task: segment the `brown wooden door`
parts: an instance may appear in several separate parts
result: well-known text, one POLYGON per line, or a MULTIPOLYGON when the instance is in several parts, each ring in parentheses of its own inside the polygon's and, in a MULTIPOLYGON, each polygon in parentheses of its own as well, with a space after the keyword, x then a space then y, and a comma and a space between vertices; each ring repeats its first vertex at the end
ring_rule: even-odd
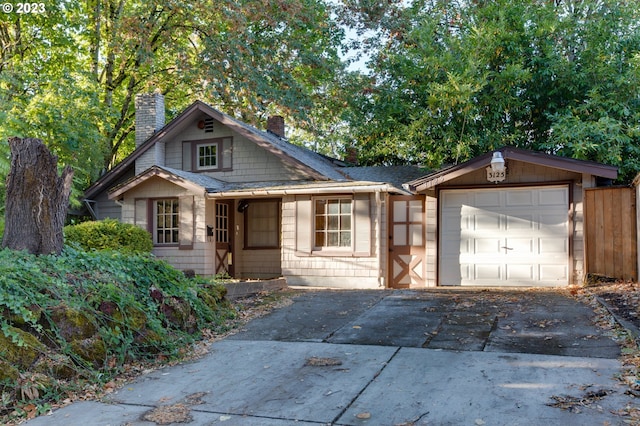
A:
POLYGON ((230 277, 234 276, 233 265, 233 201, 216 201, 216 224, 215 222, 216 253, 215 266, 217 275, 226 275, 230 277))
POLYGON ((426 283, 425 276, 426 269, 425 264, 425 202, 422 196, 389 196, 389 256, 388 260, 389 282, 389 288, 403 288, 424 287, 426 283))

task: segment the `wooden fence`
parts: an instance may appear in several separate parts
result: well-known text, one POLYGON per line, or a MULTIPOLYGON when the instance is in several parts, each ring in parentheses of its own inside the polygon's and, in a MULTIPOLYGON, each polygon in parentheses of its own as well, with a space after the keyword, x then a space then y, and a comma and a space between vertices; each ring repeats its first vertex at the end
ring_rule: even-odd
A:
POLYGON ((628 280, 637 280, 637 260, 636 202, 635 189, 626 187, 608 187, 606 188, 590 188, 585 190, 584 211, 585 237, 586 254, 585 259, 587 273, 628 280))

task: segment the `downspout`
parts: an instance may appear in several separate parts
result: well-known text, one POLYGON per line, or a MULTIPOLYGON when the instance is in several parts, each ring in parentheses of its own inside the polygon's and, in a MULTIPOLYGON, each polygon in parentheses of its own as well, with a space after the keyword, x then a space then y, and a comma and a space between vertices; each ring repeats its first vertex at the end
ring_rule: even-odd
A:
POLYGON ((384 258, 383 259, 382 234, 382 208, 381 191, 376 189, 375 194, 376 209, 377 231, 378 260, 378 286, 384 288, 385 286, 385 281, 383 264, 384 258))

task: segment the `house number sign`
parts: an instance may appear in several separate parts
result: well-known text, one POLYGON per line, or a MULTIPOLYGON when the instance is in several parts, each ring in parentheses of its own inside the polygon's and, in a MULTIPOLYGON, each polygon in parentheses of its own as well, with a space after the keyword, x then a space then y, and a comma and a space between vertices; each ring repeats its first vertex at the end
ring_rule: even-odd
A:
POLYGON ((487 180, 490 182, 495 182, 493 183, 505 181, 506 176, 506 168, 500 171, 494 171, 491 167, 487 167, 486 169, 487 173, 487 180))

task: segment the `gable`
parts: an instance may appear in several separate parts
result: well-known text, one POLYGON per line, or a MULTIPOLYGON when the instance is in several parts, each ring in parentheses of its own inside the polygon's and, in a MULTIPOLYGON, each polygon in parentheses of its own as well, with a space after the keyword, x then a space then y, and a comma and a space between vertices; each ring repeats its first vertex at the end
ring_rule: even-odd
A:
MULTIPOLYGON (((165 166, 177 169, 184 169, 183 154, 187 148, 183 147, 184 142, 191 143, 197 140, 207 140, 232 137, 231 149, 227 151, 226 159, 231 161, 231 166, 221 170, 224 174, 218 177, 232 181, 250 181, 250 179, 264 180, 269 168, 269 174, 279 170, 278 179, 302 179, 320 181, 334 180, 341 181, 347 180, 328 159, 305 148, 294 145, 268 132, 259 130, 235 119, 197 100, 187 108, 178 116, 134 150, 129 156, 100 178, 85 192, 85 197, 90 199, 111 188, 118 182, 138 164, 137 175, 154 165, 165 166), (256 168, 256 161, 263 163, 266 159, 266 166, 256 168), (241 173, 249 170, 256 171, 251 176, 241 173), (236 167, 236 160, 239 166, 235 173, 236 167)), ((223 143, 223 151, 230 146, 223 143)))
MULTIPOLYGON (((516 177, 514 182, 521 183, 540 181, 527 167, 534 167, 540 170, 545 169, 550 170, 542 180, 553 180, 549 174, 563 175, 568 173, 572 176, 585 174, 612 179, 617 179, 617 167, 607 165, 599 163, 568 158, 511 147, 504 147, 496 151, 501 153, 507 164, 507 170, 508 176, 516 177), (518 173, 509 171, 510 163, 522 165, 527 173, 523 172, 518 173)), ((494 152, 490 152, 466 162, 440 170, 409 182, 404 187, 414 192, 422 192, 436 187, 446 183, 450 185, 454 182, 461 184, 470 179, 477 183, 482 180, 481 176, 485 176, 485 170, 490 164, 494 152)), ((486 178, 483 183, 487 183, 486 178)))

